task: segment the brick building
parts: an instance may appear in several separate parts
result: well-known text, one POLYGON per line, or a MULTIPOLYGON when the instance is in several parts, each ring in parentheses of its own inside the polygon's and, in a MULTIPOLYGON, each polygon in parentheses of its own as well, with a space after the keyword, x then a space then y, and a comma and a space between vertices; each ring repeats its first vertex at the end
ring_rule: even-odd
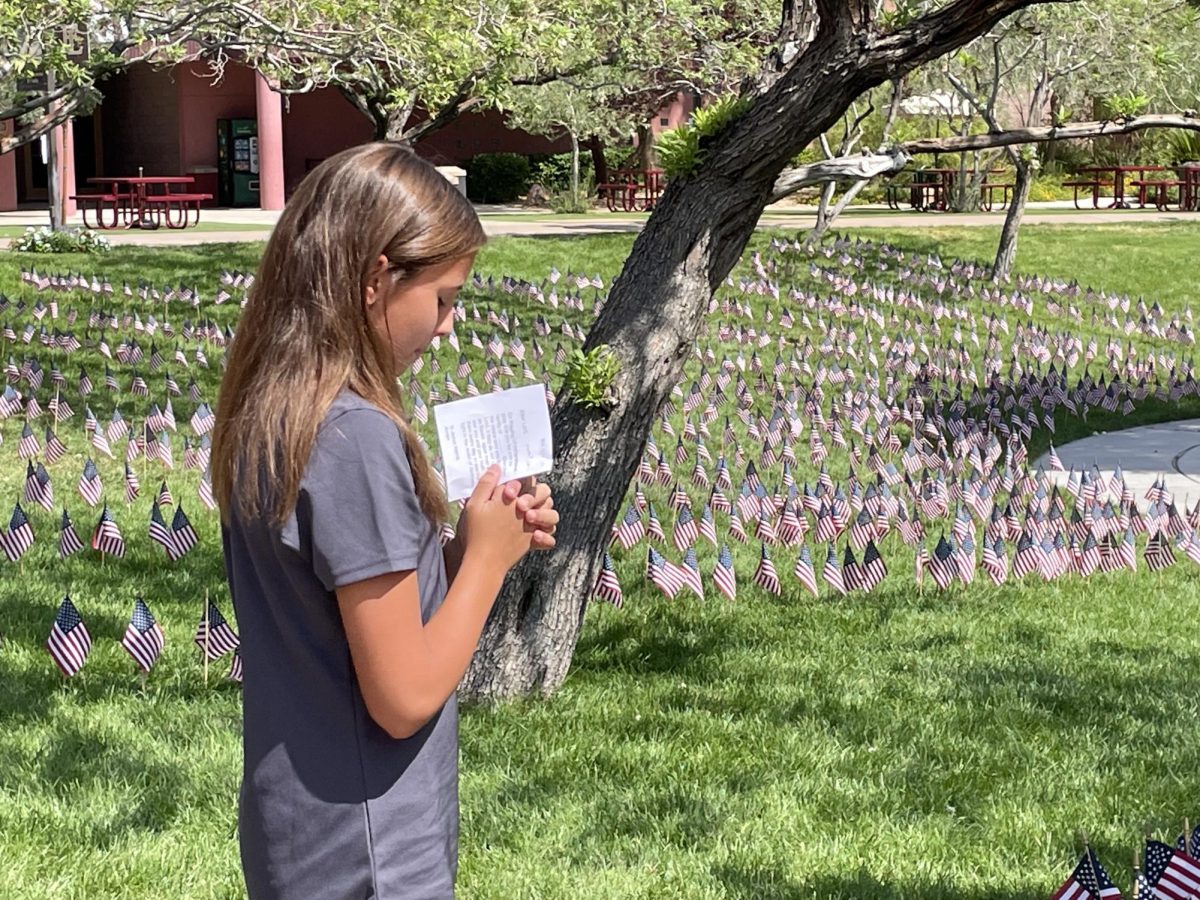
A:
MULTIPOLYGON (((203 63, 193 62, 162 70, 138 62, 101 84, 104 99, 91 116, 79 118, 54 131, 65 195, 88 191, 91 177, 133 175, 140 169, 148 175, 192 175, 196 190, 217 196, 219 119, 256 120, 258 205, 266 209, 280 209, 287 195, 315 164, 340 150, 372 139, 371 123, 334 88, 286 97, 271 91, 266 81, 251 68, 230 63, 220 84, 213 84, 203 63)), ((554 141, 506 127, 501 114, 492 111, 465 115, 418 143, 418 153, 438 164, 460 164, 483 152, 548 153, 569 150, 566 140, 554 141)), ((0 210, 39 206, 47 203, 47 170, 37 143, 0 155, 0 210)), ((656 132, 680 124, 691 111, 690 99, 681 94, 674 104, 660 112, 650 123, 656 132)))

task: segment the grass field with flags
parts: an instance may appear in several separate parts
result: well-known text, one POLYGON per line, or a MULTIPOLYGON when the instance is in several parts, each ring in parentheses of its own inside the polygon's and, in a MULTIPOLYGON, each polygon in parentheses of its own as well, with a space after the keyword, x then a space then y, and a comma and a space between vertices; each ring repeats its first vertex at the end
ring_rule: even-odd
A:
MULTIPOLYGON (((1048 898, 1076 869, 1084 830, 1109 876, 1127 895, 1145 828, 1170 845, 1195 807, 1200 709, 1197 704, 1200 488, 1194 497, 1126 496, 1118 472, 1081 473, 1057 492, 1029 465, 1051 446, 1098 431, 1200 414, 1192 364, 1194 281, 1178 262, 1194 255, 1200 226, 1026 227, 1016 278, 999 288, 979 277, 994 229, 865 230, 809 254, 782 233, 760 235, 715 299, 708 325, 626 499, 598 593, 613 602, 592 601, 569 680, 555 698, 463 713, 461 897, 673 897, 1048 898)), ((261 245, 212 245, 178 250, 121 248, 104 257, 0 257, 0 358, 7 386, 0 409, 0 897, 239 897, 235 802, 241 764, 235 621, 224 582, 217 517, 206 494, 207 437, 225 349, 261 245)), ((456 395, 542 380, 557 394, 567 353, 580 344, 634 237, 613 235, 572 239, 500 238, 484 249, 461 300, 455 347, 443 342, 404 383, 414 417, 433 442, 431 405, 456 395)))

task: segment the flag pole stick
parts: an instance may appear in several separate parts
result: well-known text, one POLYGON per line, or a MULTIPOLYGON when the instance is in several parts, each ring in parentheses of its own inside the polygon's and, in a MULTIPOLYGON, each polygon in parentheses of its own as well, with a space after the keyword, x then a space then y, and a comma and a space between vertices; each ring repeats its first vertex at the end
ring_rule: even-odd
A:
POLYGON ((1140 880, 1138 877, 1140 870, 1139 852, 1135 847, 1133 861, 1134 878, 1133 885, 1132 896, 1133 900, 1141 900, 1140 895, 1140 880))
POLYGON ((1184 830, 1183 834, 1184 838, 1184 851, 1189 856, 1194 856, 1194 850, 1191 838, 1191 832, 1189 819, 1185 817, 1184 822, 1184 830))
POLYGON ((57 434, 57 429, 59 421, 58 416, 58 410, 60 399, 60 386, 56 384, 55 400, 53 416, 53 433, 56 438, 57 434))
POLYGON ((205 625, 204 645, 203 650, 204 683, 207 688, 209 676, 209 645, 211 629, 210 608, 209 591, 206 587, 205 596, 205 608, 203 613, 205 625))
POLYGON ((1094 881, 1099 888, 1101 882, 1098 867, 1098 860, 1094 853, 1090 847, 1087 835, 1085 831, 1080 832, 1084 847, 1084 852, 1087 857, 1094 881))

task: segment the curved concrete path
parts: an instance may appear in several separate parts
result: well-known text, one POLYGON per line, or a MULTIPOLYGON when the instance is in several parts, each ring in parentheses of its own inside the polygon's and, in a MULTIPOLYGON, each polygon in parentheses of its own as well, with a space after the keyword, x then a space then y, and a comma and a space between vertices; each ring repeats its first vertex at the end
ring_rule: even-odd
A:
MULTIPOLYGON (((1120 464, 1127 482, 1141 504, 1147 490, 1155 480, 1162 476, 1168 489, 1178 501, 1200 498, 1200 418, 1136 427, 1124 430, 1097 434, 1055 448, 1064 467, 1079 469, 1097 464, 1106 477, 1120 464)), ((1045 454, 1036 461, 1035 466, 1041 465, 1055 482, 1066 483, 1066 472, 1050 472, 1049 454, 1045 454)))

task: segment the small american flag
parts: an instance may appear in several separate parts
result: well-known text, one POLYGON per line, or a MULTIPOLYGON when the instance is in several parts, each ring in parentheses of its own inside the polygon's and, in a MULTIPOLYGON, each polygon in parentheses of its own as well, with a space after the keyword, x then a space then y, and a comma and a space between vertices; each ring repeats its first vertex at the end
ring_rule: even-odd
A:
POLYGON ((1163 531, 1159 530, 1150 536, 1143 554, 1144 559, 1148 567, 1153 571, 1159 571, 1175 563, 1175 558, 1173 550, 1163 531))
POLYGON ((837 593, 844 596, 847 592, 847 584, 843 573, 838 563, 834 547, 831 543, 828 547, 825 561, 822 572, 822 577, 833 589, 837 593))
POLYGON ((731 601, 736 600, 736 579, 732 555, 727 544, 722 544, 718 553, 718 557, 713 572, 713 580, 719 591, 731 601))
POLYGON ((31 459, 39 453, 40 449, 40 444, 27 421, 23 426, 21 436, 18 443, 18 454, 21 459, 31 459))
POLYGON ((70 677, 77 673, 85 663, 92 644, 92 639, 78 611, 68 597, 64 597, 55 616, 47 643, 47 648, 52 658, 66 677, 70 677))
POLYGON ((623 604, 623 592, 616 574, 611 555, 606 551, 603 557, 602 567, 597 579, 595 590, 595 594, 598 598, 612 603, 619 610, 623 604))
POLYGON ((102 482, 97 468, 94 461, 90 457, 85 460, 84 468, 77 486, 81 496, 89 506, 96 506, 100 501, 103 489, 102 482))
POLYGON ((869 591, 880 584, 886 576, 887 572, 886 566, 873 539, 869 540, 865 548, 860 570, 864 590, 869 591))
POLYGON ((48 510, 53 509, 53 491, 50 476, 40 461, 35 469, 31 462, 27 466, 27 475, 23 497, 24 501, 38 504, 48 510))
POLYGON ((67 449, 65 445, 54 433, 47 425, 45 433, 45 447, 43 455, 46 464, 52 465, 65 454, 67 449))
POLYGON ((151 540, 163 547, 170 557, 174 549, 171 531, 165 522, 158 504, 154 503, 151 507, 150 521, 148 528, 148 533, 151 540))
POLYGON ((0 531, 0 547, 8 561, 17 561, 27 552, 34 542, 34 536, 31 524, 18 502, 14 508, 7 530, 0 531))
POLYGON ((673 598, 684 585, 685 581, 683 576, 676 566, 656 552, 652 546, 648 550, 646 577, 668 597, 673 598))
POLYGON ((954 550, 950 543, 946 540, 945 535, 941 535, 929 561, 928 568, 930 574, 938 588, 944 590, 948 587, 958 574, 958 568, 955 561, 954 550))
POLYGON ((103 554, 115 556, 119 558, 123 557, 125 552, 125 545, 120 530, 106 504, 93 532, 91 542, 92 549, 98 550, 103 554))
POLYGON ((693 514, 689 505, 685 502, 679 509, 673 531, 673 540, 677 549, 682 552, 694 545, 698 536, 698 528, 693 514))
POLYGON ((802 545, 799 552, 794 569, 794 574, 801 584, 815 596, 819 595, 814 564, 807 545, 802 545))
POLYGON ((759 563, 753 578, 754 582, 769 592, 778 596, 781 592, 781 585, 773 563, 768 552, 766 543, 762 543, 759 563))
POLYGON ((240 652, 240 648, 235 648, 232 655, 230 670, 228 676, 230 680, 240 684, 243 682, 243 669, 242 658, 240 652))
POLYGON ((683 561, 679 569, 686 586, 691 588, 701 600, 704 596, 704 589, 698 562, 694 547, 687 547, 683 561))
POLYGON ((60 527, 59 554, 61 558, 65 558, 83 549, 83 544, 75 530, 67 510, 64 507, 60 527))
POLYGON ((142 598, 137 598, 127 629, 120 644, 145 672, 149 672, 162 651, 165 641, 164 634, 142 598))
POLYGON ((1158 841, 1146 840, 1144 877, 1151 890, 1149 896, 1166 900, 1192 900, 1200 896, 1200 862, 1182 851, 1173 849, 1158 841))
POLYGON ((206 612, 201 619, 193 640, 210 661, 218 658, 239 646, 239 638, 226 621, 215 604, 209 601, 206 612))
POLYGON ((614 539, 620 544, 623 549, 628 550, 638 543, 642 538, 645 532, 645 528, 638 510, 632 504, 627 510, 621 522, 614 530, 614 539))
POLYGON ((198 536, 181 506, 176 507, 171 527, 171 545, 168 549, 168 554, 173 561, 179 559, 198 544, 198 536))

